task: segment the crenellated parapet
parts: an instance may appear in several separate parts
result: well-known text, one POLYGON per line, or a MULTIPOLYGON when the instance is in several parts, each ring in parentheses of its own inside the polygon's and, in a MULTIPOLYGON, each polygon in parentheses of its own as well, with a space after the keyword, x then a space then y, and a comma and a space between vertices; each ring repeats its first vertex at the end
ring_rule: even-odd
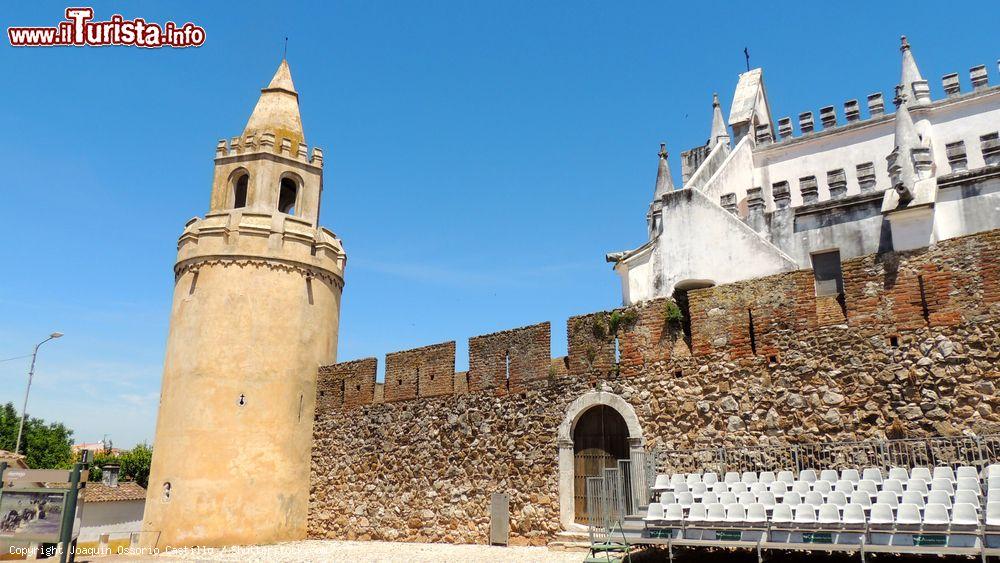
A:
POLYGON ((842 291, 819 292, 817 271, 807 269, 683 292, 683 299, 653 299, 628 307, 570 317, 567 321, 568 357, 550 359, 550 325, 545 323, 469 338, 469 372, 455 373, 455 341, 387 354, 384 397, 379 396, 374 357, 321 367, 317 412, 465 393, 518 394, 540 385, 557 385, 568 378, 597 384, 603 380, 637 377, 654 370, 683 377, 697 371, 702 364, 721 361, 779 365, 785 356, 807 354, 800 344, 826 331, 852 331, 890 347, 898 345, 899 335, 931 327, 950 327, 1000 312, 1000 268, 994 258, 1000 250, 1000 229, 944 241, 919 251, 867 255, 842 262, 842 291))
POLYGON ((266 132, 257 136, 253 134, 233 137, 229 140, 220 139, 216 146, 216 159, 232 158, 253 155, 275 155, 307 165, 319 168, 323 167, 323 149, 314 146, 310 155, 305 142, 295 141, 290 137, 277 138, 274 133, 266 132))
POLYGON ((323 227, 316 228, 307 221, 286 215, 276 215, 236 210, 228 212, 208 213, 205 218, 193 218, 187 223, 178 243, 178 251, 175 273, 177 277, 204 264, 262 264, 299 271, 305 277, 316 276, 342 288, 346 256, 341 241, 334 233, 323 227))

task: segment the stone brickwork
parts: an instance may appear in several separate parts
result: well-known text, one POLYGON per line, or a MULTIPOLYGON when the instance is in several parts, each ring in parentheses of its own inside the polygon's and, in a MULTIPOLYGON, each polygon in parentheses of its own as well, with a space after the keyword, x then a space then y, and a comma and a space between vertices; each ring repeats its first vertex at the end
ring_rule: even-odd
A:
POLYGON ((948 240, 922 250, 860 257, 843 262, 844 307, 817 306, 812 271, 804 270, 689 292, 690 348, 683 331, 669 323, 666 302, 655 301, 623 311, 582 316, 569 319, 569 369, 526 380, 515 393, 485 391, 365 405, 352 409, 318 408, 315 424, 309 533, 313 537, 487 543, 490 493, 500 491, 511 494, 511 543, 547 543, 560 528, 560 442, 557 431, 573 401, 594 389, 614 394, 634 410, 642 436, 630 436, 647 446, 679 449, 884 439, 889 429, 911 436, 1000 434, 1000 288, 996 255, 1000 249, 1000 230, 948 240), (614 366, 614 338, 619 339, 620 365, 614 366), (595 329, 595 321, 614 324, 616 331, 595 329))
POLYGON ((372 357, 320 367, 317 386, 317 409, 325 409, 342 406, 348 408, 363 404, 371 404, 374 400, 375 377, 377 370, 377 359, 372 357))
POLYGON ((611 330, 609 312, 599 312, 586 315, 570 317, 567 322, 569 373, 578 376, 607 377, 615 372, 615 348, 616 332, 611 330))
POLYGON ((528 380, 546 376, 551 361, 550 340, 551 327, 549 322, 524 327, 475 337, 469 339, 469 357, 468 390, 473 391, 492 389, 517 390, 528 380))
POLYGON ((454 393, 455 362, 455 341, 387 354, 386 361, 384 400, 389 402, 454 393))

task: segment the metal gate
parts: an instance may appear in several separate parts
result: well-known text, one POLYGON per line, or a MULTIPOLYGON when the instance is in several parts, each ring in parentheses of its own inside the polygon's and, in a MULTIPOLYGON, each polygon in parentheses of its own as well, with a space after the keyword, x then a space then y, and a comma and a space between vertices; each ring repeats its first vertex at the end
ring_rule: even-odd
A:
POLYGON ((604 477, 606 469, 620 470, 619 460, 629 459, 628 444, 628 431, 626 423, 619 413, 612 408, 604 405, 598 405, 585 412, 578 422, 573 434, 574 448, 574 482, 575 522, 583 524, 588 523, 587 477, 604 477))

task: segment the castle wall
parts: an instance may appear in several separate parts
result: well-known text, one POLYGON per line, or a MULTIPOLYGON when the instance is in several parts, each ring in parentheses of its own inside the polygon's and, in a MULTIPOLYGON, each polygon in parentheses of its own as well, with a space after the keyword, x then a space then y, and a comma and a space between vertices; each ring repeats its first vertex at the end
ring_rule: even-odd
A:
POLYGON ((532 379, 543 377, 547 374, 551 359, 550 344, 551 325, 546 322, 531 326, 470 338, 469 343, 469 370, 467 376, 468 390, 477 391, 499 388, 514 390, 521 388, 523 383, 532 379))
POLYGON ((505 492, 511 496, 511 543, 546 543, 562 527, 573 492, 560 479, 560 425, 573 426, 566 413, 575 400, 594 390, 616 397, 634 411, 641 435, 629 437, 642 445, 675 448, 779 444, 884 438, 891 425, 913 436, 1000 433, 1000 262, 1000 230, 945 241, 923 250, 865 256, 843 262, 846 311, 833 298, 816 298, 812 271, 802 270, 689 292, 690 346, 664 299, 628 309, 574 317, 568 321, 569 369, 526 380, 509 392, 501 388, 391 402, 317 409, 312 460, 309 530, 310 537, 487 543, 490 493, 505 492))
POLYGON ((386 365, 384 395, 384 400, 390 402, 452 393, 454 389, 455 361, 455 341, 389 354, 386 357, 386 365))

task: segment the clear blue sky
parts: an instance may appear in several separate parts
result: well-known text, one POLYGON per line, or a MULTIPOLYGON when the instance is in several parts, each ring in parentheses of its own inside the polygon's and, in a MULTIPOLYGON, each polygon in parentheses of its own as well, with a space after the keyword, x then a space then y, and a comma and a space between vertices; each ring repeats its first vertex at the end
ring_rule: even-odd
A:
MULTIPOLYGON (((996 84, 1000 16, 995 4, 908 4, 905 9, 866 3, 806 6, 799 2, 727 9, 725 4, 658 2, 362 2, 94 3, 97 20, 116 12, 153 21, 195 22, 207 29, 207 44, 197 49, 79 48, 14 49, 2 42, 4 130, 0 140, 5 228, 0 281, 0 359, 22 355, 54 329, 67 335, 43 348, 28 412, 72 426, 79 441, 95 441, 108 433, 119 446, 152 439, 171 296, 176 239, 186 220, 207 210, 215 142, 241 133, 255 100, 280 61, 282 38, 289 35, 288 53, 308 142, 324 148, 327 165, 321 222, 341 236, 349 255, 338 358, 348 360, 396 350, 454 339, 459 347, 458 368, 466 369, 467 337, 547 320, 553 323, 553 354, 565 354, 565 317, 616 306, 620 301, 619 282, 602 256, 645 242, 644 213, 653 188, 658 143, 666 140, 679 184, 679 151, 705 142, 709 132, 712 91, 718 92, 727 111, 747 45, 755 66, 762 66, 775 118, 835 104, 882 90, 888 100, 899 75, 899 35, 905 32, 936 98, 942 74, 958 71, 967 90, 969 67, 985 62, 996 84)), ((34 2, 2 7, 3 25, 52 25, 61 19, 66 3, 34 2)), ((21 400, 28 360, 0 362, 0 402, 21 400)))

